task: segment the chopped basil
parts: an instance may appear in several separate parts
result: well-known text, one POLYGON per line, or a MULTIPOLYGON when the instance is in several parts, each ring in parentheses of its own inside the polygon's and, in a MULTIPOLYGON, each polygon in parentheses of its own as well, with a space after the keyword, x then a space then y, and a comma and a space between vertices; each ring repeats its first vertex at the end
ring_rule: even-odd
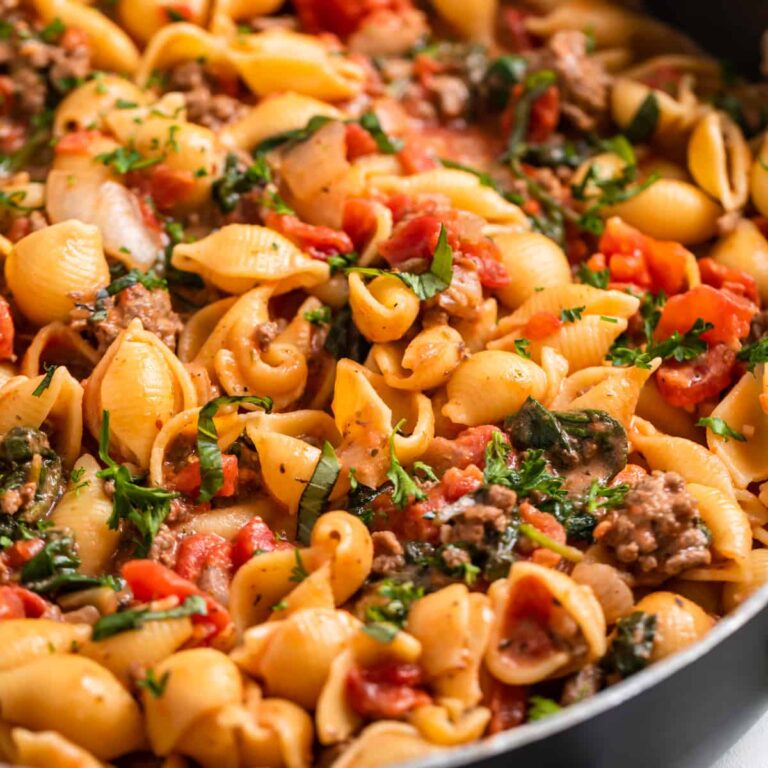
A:
POLYGON ((371 344, 361 333, 352 319, 351 307, 347 304, 335 313, 324 344, 324 350, 337 359, 348 358, 363 364, 371 348, 371 344))
POLYGON ((641 670, 649 663, 657 628, 657 618, 655 614, 649 614, 640 611, 636 611, 616 621, 616 633, 606 655, 603 660, 603 666, 610 672, 617 674, 623 678, 627 677, 641 670))
POLYGON ((265 412, 270 412, 272 407, 272 399, 267 397, 244 395, 242 396, 221 396, 206 403, 200 410, 198 418, 197 439, 197 449, 200 463, 201 485, 197 503, 205 503, 211 500, 222 487, 224 480, 221 451, 218 444, 218 434, 214 419, 220 407, 230 405, 250 404, 262 408, 265 412))
POLYGON ((145 690, 154 698, 159 699, 164 693, 168 682, 170 678, 170 671, 166 671, 161 678, 157 678, 153 669, 149 668, 146 672, 143 678, 137 680, 136 683, 137 688, 145 690))
POLYGON ((395 427, 389 437, 390 465, 386 475, 392 484, 392 501, 401 510, 413 501, 420 501, 426 498, 426 494, 403 467, 396 455, 394 444, 395 435, 399 432, 405 422, 404 418, 395 427))
POLYGON ((384 154, 394 154, 398 152, 403 148, 403 144, 402 140, 388 136, 383 129, 377 116, 373 111, 367 111, 360 117, 359 122, 360 126, 366 130, 371 135, 375 141, 379 151, 384 154))
POLYGON ((365 616, 367 623, 390 623, 400 627, 405 626, 410 608, 414 602, 424 596, 424 587, 414 585, 412 581, 399 582, 388 578, 379 583, 376 590, 376 594, 385 600, 381 602, 373 602, 366 607, 365 616))
POLYGON ((41 397, 44 392, 50 385, 54 375, 58 367, 57 365, 45 365, 45 375, 39 384, 32 393, 34 397, 41 397))
POLYGON ((327 440, 324 445, 319 459, 310 478, 301 495, 298 512, 298 540, 307 545, 309 544, 313 527, 318 518, 324 511, 331 492, 340 472, 340 465, 332 445, 327 440))
POLYGON ((627 139, 633 143, 640 143, 649 139, 655 131, 658 125, 660 114, 657 96, 651 91, 640 105, 624 132, 627 139))

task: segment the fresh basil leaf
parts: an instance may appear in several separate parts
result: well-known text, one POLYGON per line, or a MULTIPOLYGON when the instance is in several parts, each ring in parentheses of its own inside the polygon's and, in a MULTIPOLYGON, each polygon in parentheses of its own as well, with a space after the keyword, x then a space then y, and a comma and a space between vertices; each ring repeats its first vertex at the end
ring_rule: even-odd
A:
POLYGON ((311 533, 315 523, 320 515, 324 512, 328 499, 340 472, 340 465, 332 445, 327 440, 323 446, 321 455, 309 480, 302 493, 299 504, 298 517, 298 540, 307 546, 310 542, 311 533))
POLYGON ((645 141, 650 138, 655 131, 658 125, 660 114, 660 110, 657 97, 653 92, 650 92, 643 101, 635 113, 630 123, 624 131, 626 138, 633 143, 640 143, 645 141))
POLYGON ((402 140, 388 136, 383 129, 377 116, 373 111, 367 111, 359 119, 359 124, 363 128, 373 137, 380 152, 386 154, 395 154, 401 150, 404 145, 402 140))

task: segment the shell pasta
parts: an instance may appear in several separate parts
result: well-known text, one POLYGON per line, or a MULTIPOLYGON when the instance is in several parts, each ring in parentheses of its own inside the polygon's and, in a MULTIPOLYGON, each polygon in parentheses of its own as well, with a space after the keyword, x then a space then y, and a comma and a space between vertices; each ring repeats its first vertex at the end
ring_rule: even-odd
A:
POLYGON ((768 132, 764 86, 728 72, 680 33, 609 0, 374 0, 114 0, 0 0, 0 763, 45 768, 373 768, 445 753, 573 707, 699 640, 768 581, 768 307, 768 132))

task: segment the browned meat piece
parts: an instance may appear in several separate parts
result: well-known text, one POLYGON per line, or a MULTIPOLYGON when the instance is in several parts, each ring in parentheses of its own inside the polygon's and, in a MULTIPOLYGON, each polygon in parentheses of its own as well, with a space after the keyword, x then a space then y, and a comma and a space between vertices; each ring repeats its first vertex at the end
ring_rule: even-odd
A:
POLYGON ((639 584, 657 584, 690 568, 707 565, 711 560, 707 534, 701 529, 696 499, 687 492, 682 476, 672 472, 656 472, 641 479, 627 494, 623 506, 609 512, 595 530, 595 536, 601 543, 610 548, 618 561, 627 565, 639 584))
POLYGON ((92 330, 95 334, 101 352, 105 351, 123 329, 127 327, 131 320, 138 318, 142 321, 144 329, 153 333, 171 349, 175 349, 177 335, 184 325, 172 308, 168 292, 164 290, 149 290, 140 284, 136 284, 103 301, 107 316, 105 320, 95 323, 89 323, 90 311, 77 308, 72 312, 72 327, 77 331, 92 330))
POLYGON ((170 568, 175 566, 178 551, 179 541, 177 536, 166 524, 162 524, 159 529, 157 534, 154 539, 148 554, 149 559, 160 563, 170 568))
POLYGON ((218 85, 208 74, 201 63, 193 60, 175 66, 169 73, 169 89, 183 92, 187 109, 187 116, 190 121, 201 124, 214 130, 218 129, 241 116, 247 108, 243 103, 236 98, 222 93, 216 93, 218 85))
POLYGON ((500 532, 504 531, 508 523, 508 513, 496 507, 483 504, 476 504, 452 518, 451 523, 441 527, 441 539, 445 542, 463 542, 473 544, 477 546, 481 545, 486 539, 486 530, 500 532))
POLYGON ((372 567, 372 572, 383 576, 388 576, 401 570, 405 566, 404 551, 393 531, 380 531, 372 533, 374 556, 372 567))
POLYGON ((574 675, 567 680, 564 686, 560 702, 562 706, 569 706, 584 700, 593 696, 599 691, 603 684, 604 678, 604 673, 598 665, 590 664, 584 666, 574 675))
POLYGON ((471 559, 469 553, 465 550, 455 546, 448 546, 441 553, 442 558, 446 566, 451 569, 458 568, 464 565, 471 563, 471 559))
POLYGON ((13 515, 23 508, 33 500, 37 489, 37 482, 29 482, 17 488, 11 488, 6 490, 0 494, 0 512, 7 515, 13 515))

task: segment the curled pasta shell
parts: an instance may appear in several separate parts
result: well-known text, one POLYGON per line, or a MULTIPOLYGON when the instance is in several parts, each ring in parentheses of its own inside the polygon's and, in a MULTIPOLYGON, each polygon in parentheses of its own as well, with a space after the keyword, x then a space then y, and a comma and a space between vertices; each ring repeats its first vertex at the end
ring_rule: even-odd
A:
POLYGON ((80 644, 86 641, 90 636, 90 629, 87 625, 73 624, 45 619, 7 619, 0 623, 0 647, 4 648, 0 661, 0 672, 15 669, 38 658, 51 656, 53 654, 69 653, 80 644))
POLYGON ((102 759, 110 759, 141 748, 144 740, 141 715, 137 704, 111 673, 95 662, 80 656, 53 654, 30 662, 17 668, 0 672, 0 708, 6 720, 32 730, 53 730, 102 759))
POLYGON ((292 242, 278 233, 265 227, 254 225, 230 224, 198 241, 176 245, 171 261, 175 267, 198 274, 217 287, 228 292, 241 294, 259 284, 267 284, 274 287, 275 293, 282 293, 298 288, 308 288, 328 280, 329 272, 327 264, 303 254, 292 242))
POLYGON ((45 372, 45 365, 50 363, 67 365, 70 371, 75 371, 79 378, 85 378, 99 360, 98 351, 88 344, 75 330, 57 321, 41 328, 27 348, 22 359, 19 371, 21 375, 33 377, 45 372))
POLYGON ((750 175, 750 194, 752 202, 760 213, 765 216, 768 215, 768 171, 765 166, 768 165, 768 135, 763 140, 758 154, 751 166, 750 175))
POLYGON ((451 377, 447 385, 448 402, 442 407, 442 413, 455 423, 470 426, 497 422, 518 411, 528 397, 541 398, 547 387, 547 377, 543 370, 536 364, 512 352, 497 350, 485 350, 477 353, 460 364, 451 377), (478 398, 478 393, 492 389, 495 394, 493 398, 478 398))
POLYGON ((10 379, 0 389, 0 434, 4 434, 15 426, 24 426, 41 429, 44 425, 51 438, 52 446, 61 457, 65 467, 70 468, 77 458, 81 446, 83 429, 82 407, 83 399, 83 388, 69 373, 65 367, 59 367, 55 372, 47 388, 37 397, 34 393, 44 380, 44 375, 31 378, 19 376, 10 379))
POLYGON ((104 768, 104 764, 92 755, 53 731, 34 732, 21 728, 14 728, 10 734, 15 748, 14 761, 29 768, 104 768))
POLYGON ((702 638, 714 626, 714 619, 706 614, 702 608, 692 601, 674 593, 661 591, 649 594, 637 603, 635 610, 656 615, 656 629, 651 656, 651 661, 657 661, 681 650, 702 638))
POLYGON ((752 548, 752 532, 747 514, 735 500, 720 490, 696 483, 688 483, 685 488, 697 499, 700 516, 712 535, 712 549, 723 558, 741 562, 747 558, 752 548))
MULTIPOLYGON (((718 240, 708 255, 716 261, 728 267, 746 272, 755 278, 760 297, 763 302, 768 301, 768 242, 754 222, 749 219, 741 218, 733 230, 718 240)), ((761 173, 765 174, 768 185, 768 172, 761 169, 761 173)))
POLYGON ((385 342, 398 340, 406 333, 418 316, 420 302, 418 298, 403 282, 391 275, 380 275, 366 285, 362 276, 356 272, 349 275, 349 301, 354 322, 364 336, 374 342, 385 342))
POLYGON ((50 226, 28 235, 17 243, 5 263, 5 275, 8 285, 21 312, 38 327, 54 321, 66 321, 77 300, 72 295, 90 298, 99 289, 105 287, 110 281, 108 266, 103 252, 101 235, 98 228, 73 219, 50 226))
MULTIPOLYGON (((121 26, 134 38, 143 44, 149 43, 155 34, 172 21, 168 12, 174 8, 168 4, 167 0, 118 0, 117 7, 117 13, 121 26)), ((202 25, 205 21, 210 0, 187 0, 184 6, 184 17, 190 22, 197 25, 202 25)))
POLYGON ((394 721, 379 721, 366 727, 354 741, 347 747, 339 758, 333 762, 332 768, 376 768, 397 762, 404 762, 428 756, 441 750, 439 746, 427 741, 414 726, 394 721))
POLYGON ((408 721, 417 727, 420 732, 429 742, 448 747, 468 743, 481 738, 491 718, 491 710, 481 706, 464 712, 454 706, 425 705, 414 710, 408 715, 408 721))
POLYGON ((505 306, 515 309, 541 289, 571 283, 572 279, 569 263, 562 249, 552 240, 539 233, 517 233, 512 232, 497 235, 494 239, 501 253, 501 260, 512 279, 508 286, 495 289, 495 294, 505 306))
POLYGON ((731 611, 743 602, 753 593, 768 582, 768 549, 753 549, 749 554, 749 566, 746 577, 734 583, 726 583, 723 588, 723 604, 726 611, 731 611))
POLYGON ((688 146, 688 167, 697 184, 721 203, 726 212, 743 207, 746 202, 748 193, 748 174, 751 161, 751 154, 739 126, 722 112, 711 112, 700 120, 692 132, 688 146))
POLYGON ((197 405, 196 393, 189 375, 175 355, 152 333, 143 330, 140 319, 135 319, 114 341, 91 375, 84 401, 85 420, 91 433, 98 439, 101 427, 103 410, 110 412, 110 445, 115 454, 144 468, 148 467, 153 443, 164 423, 177 413, 197 405))
POLYGON ((74 535, 81 564, 80 572, 87 575, 98 576, 109 570, 110 563, 119 543, 120 535, 119 531, 110 529, 107 523, 113 513, 112 499, 105 493, 102 480, 96 476, 101 467, 89 453, 78 458, 74 468, 77 480, 70 478, 66 491, 53 510, 52 519, 57 527, 71 530, 74 535))
POLYGON ((162 756, 168 755, 179 743, 182 736, 193 723, 203 716, 229 704, 240 703, 243 695, 243 686, 237 666, 223 653, 207 648, 196 648, 175 653, 155 666, 155 674, 158 680, 169 672, 163 695, 157 698, 144 691, 142 697, 145 714, 147 736, 154 752, 162 756))
POLYGON ((273 29, 258 34, 238 36, 230 45, 227 51, 229 59, 249 88, 257 95, 264 96, 276 92, 292 91, 326 101, 334 101, 352 98, 361 91, 365 77, 363 68, 342 56, 334 56, 324 43, 316 37, 288 31, 273 29))
POLYGON ((603 656, 606 650, 606 627, 602 608, 589 587, 578 584, 565 574, 530 562, 513 563, 508 579, 495 581, 488 592, 494 613, 491 635, 485 657, 486 664, 492 675, 506 684, 515 685, 531 684, 552 677, 560 677, 585 663, 603 656), (560 650, 553 644, 549 650, 532 656, 527 654, 525 640, 515 644, 514 636, 508 637, 510 631, 514 634, 515 620, 509 616, 511 607, 525 621, 528 595, 532 589, 550 596, 554 606, 564 611, 567 618, 561 624, 562 630, 580 634, 587 648, 575 657, 565 648, 560 650))

